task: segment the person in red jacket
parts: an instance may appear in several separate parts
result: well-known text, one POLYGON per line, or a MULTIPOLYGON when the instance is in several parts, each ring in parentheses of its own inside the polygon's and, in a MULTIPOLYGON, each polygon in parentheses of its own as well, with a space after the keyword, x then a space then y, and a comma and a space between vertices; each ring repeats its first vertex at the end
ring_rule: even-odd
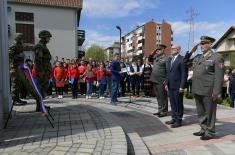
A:
MULTIPOLYGON (((63 64, 64 70, 65 81, 64 90, 65 93, 68 94, 68 89, 69 85, 68 78, 68 64, 64 62, 63 64)), ((67 58, 67 60, 68 60, 68 59, 67 58)))
POLYGON ((104 99, 104 95, 105 87, 107 83, 107 73, 104 63, 101 63, 99 67, 99 70, 97 72, 97 80, 99 87, 99 99, 104 99))
POLYGON ((78 90, 78 82, 80 79, 80 74, 78 69, 75 63, 76 62, 74 62, 71 67, 68 71, 68 77, 70 84, 71 82, 72 88, 72 98, 75 99, 76 99, 78 95, 77 96, 78 90))
POLYGON ((93 92, 93 84, 95 76, 93 70, 92 72, 92 67, 89 63, 87 66, 87 68, 84 74, 83 75, 84 78, 86 83, 87 83, 87 90, 86 99, 91 98, 91 96, 93 92))
POLYGON ((56 86, 58 90, 58 98, 61 99, 63 98, 63 91, 65 78, 64 69, 61 62, 57 62, 57 66, 54 70, 54 75, 56 82, 56 86))
POLYGON ((86 70, 86 65, 84 61, 82 59, 80 63, 82 64, 78 67, 78 68, 80 75, 81 79, 80 77, 81 81, 80 79, 80 91, 81 95, 85 95, 86 93, 86 84, 83 77, 82 77, 86 70))
POLYGON ((48 98, 52 98, 52 94, 53 88, 52 90, 53 85, 54 75, 54 68, 56 68, 51 66, 51 72, 48 84, 49 84, 48 88, 47 93, 48 98))

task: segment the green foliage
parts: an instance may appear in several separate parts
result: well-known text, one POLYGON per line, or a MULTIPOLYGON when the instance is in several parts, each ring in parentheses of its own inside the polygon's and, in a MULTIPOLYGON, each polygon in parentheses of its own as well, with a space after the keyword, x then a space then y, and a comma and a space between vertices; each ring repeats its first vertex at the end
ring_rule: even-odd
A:
POLYGON ((107 55, 104 48, 100 47, 99 45, 93 44, 92 43, 91 47, 89 47, 85 54, 85 58, 88 60, 90 58, 92 58, 94 60, 101 61, 99 62, 107 60, 107 55))
POLYGON ((229 108, 230 104, 229 101, 229 97, 228 97, 224 99, 220 98, 218 104, 223 104, 221 105, 228 106, 229 108))

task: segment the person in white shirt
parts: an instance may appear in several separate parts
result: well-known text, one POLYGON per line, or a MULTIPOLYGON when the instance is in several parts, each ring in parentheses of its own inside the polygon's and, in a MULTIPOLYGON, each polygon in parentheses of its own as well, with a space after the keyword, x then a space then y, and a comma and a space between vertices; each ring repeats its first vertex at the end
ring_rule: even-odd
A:
POLYGON ((192 91, 192 82, 193 72, 192 68, 189 68, 187 82, 187 93, 189 94, 190 93, 191 95, 192 91))
POLYGON ((130 80, 131 84, 132 92, 133 97, 139 97, 140 86, 141 80, 142 71, 142 67, 137 64, 137 60, 135 58, 134 60, 133 58, 132 63, 128 68, 128 72, 130 76, 130 80))

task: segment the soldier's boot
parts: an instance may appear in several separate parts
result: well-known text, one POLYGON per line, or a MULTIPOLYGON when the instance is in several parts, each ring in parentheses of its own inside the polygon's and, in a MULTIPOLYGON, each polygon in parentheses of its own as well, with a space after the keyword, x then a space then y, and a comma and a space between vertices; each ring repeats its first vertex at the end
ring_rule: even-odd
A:
POLYGON ((20 99, 19 98, 18 102, 23 104, 27 104, 27 101, 24 101, 20 99))
POLYGON ((16 106, 22 106, 26 104, 28 103, 25 101, 23 101, 18 98, 13 98, 14 104, 16 106))

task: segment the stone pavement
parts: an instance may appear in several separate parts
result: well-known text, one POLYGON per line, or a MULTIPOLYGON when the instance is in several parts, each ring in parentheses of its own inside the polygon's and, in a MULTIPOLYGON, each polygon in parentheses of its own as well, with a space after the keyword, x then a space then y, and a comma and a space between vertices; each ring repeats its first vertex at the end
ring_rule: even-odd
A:
POLYGON ((47 120, 38 113, 34 113, 35 105, 32 100, 30 105, 14 108, 15 112, 12 120, 10 120, 8 127, 0 132, 0 154, 43 154, 55 154, 53 155, 67 154, 90 155, 88 154, 101 155, 120 155, 124 154, 137 155, 145 155, 149 154, 156 155, 199 155, 235 155, 233 148, 235 147, 235 113, 234 109, 226 108, 222 106, 218 106, 216 127, 217 131, 215 139, 203 141, 191 134, 199 130, 194 101, 185 99, 185 113, 182 127, 173 129, 169 126, 164 124, 165 121, 170 120, 170 116, 159 118, 152 115, 157 110, 156 99, 144 98, 139 98, 128 104, 129 98, 125 98, 120 98, 117 106, 109 105, 110 100, 106 99, 100 100, 96 98, 88 99, 80 98, 73 100, 69 98, 65 98, 60 100, 56 99, 50 99, 46 100, 46 104, 51 106, 55 120, 54 122, 55 128, 51 128, 47 120))

